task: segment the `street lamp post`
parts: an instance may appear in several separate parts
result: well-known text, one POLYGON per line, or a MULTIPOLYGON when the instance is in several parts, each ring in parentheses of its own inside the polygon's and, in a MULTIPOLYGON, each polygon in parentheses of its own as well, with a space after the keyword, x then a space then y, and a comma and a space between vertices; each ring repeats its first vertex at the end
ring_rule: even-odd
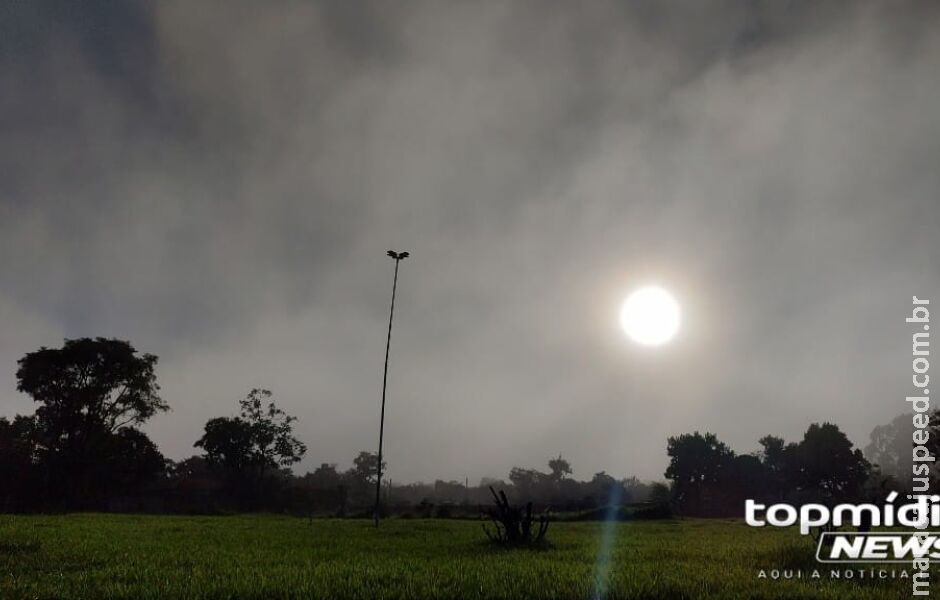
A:
POLYGON ((380 514, 381 484, 384 428, 384 419, 387 383, 388 365, 393 317, 399 265, 400 261, 408 257, 410 252, 405 251, 401 252, 397 252, 390 250, 386 254, 395 260, 395 266, 392 297, 391 302, 385 359, 383 381, 381 409, 376 488, 375 504, 374 509, 374 518, 375 526, 378 527, 380 514))

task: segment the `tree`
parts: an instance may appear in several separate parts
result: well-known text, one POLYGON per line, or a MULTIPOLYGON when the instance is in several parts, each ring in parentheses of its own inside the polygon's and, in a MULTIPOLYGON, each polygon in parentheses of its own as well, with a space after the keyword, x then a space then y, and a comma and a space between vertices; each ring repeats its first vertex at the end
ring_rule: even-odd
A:
POLYGON ((654 482, 650 487, 648 498, 648 501, 657 504, 668 504, 670 499, 671 493, 669 486, 661 482, 654 482))
POLYGON ((536 494, 542 483, 548 476, 534 469, 528 469, 517 467, 512 467, 509 474, 509 478, 519 498, 527 498, 536 494))
POLYGON ((734 456, 733 452, 712 433, 701 434, 697 431, 692 434, 683 434, 677 437, 669 437, 667 444, 667 453, 670 458, 670 463, 665 473, 665 477, 673 481, 673 490, 677 505, 683 510, 692 514, 700 514, 705 507, 705 496, 708 491, 716 488, 734 456))
MULTIPOLYGON (((354 465, 352 473, 355 479, 362 483, 374 484, 378 473, 378 455, 372 452, 362 451, 354 460, 354 465)), ((386 469, 386 464, 384 460, 381 467, 384 473, 386 469)))
POLYGON ((109 488, 110 475, 104 468, 115 437, 125 428, 141 424, 157 413, 170 409, 160 397, 154 369, 158 358, 150 354, 139 354, 129 342, 98 337, 67 340, 59 349, 41 348, 18 360, 17 389, 29 395, 39 404, 35 416, 35 430, 48 496, 69 507, 87 507, 98 503, 109 488))
POLYGON ((624 486, 612 476, 608 474, 604 471, 600 471, 594 475, 592 479, 586 485, 589 497, 593 500, 593 504, 600 506, 611 504, 617 504, 630 499, 624 497, 625 493, 624 486))
POLYGON ((870 443, 864 448, 864 455, 870 462, 880 470, 881 474, 892 478, 903 486, 903 489, 909 490, 912 484, 911 453, 913 446, 912 437, 914 432, 913 415, 909 413, 896 416, 891 423, 875 427, 870 434, 870 443))
POLYGON ((794 443, 787 444, 783 439, 772 435, 768 435, 758 440, 761 446, 760 459, 764 467, 765 485, 772 498, 781 499, 790 491, 798 487, 800 469, 798 455, 798 445, 794 443))
POLYGON ((720 481, 726 505, 724 508, 736 513, 747 498, 752 498, 761 494, 766 488, 767 471, 759 457, 752 454, 734 455, 730 460, 726 469, 720 476, 720 481))
POLYGON ((211 467, 205 457, 201 456, 193 456, 177 462, 169 461, 167 467, 167 472, 168 478, 175 480, 212 480, 215 476, 211 467))
POLYGON ((257 456, 253 454, 253 444, 251 426, 247 421, 239 417, 218 417, 209 420, 204 427, 204 435, 193 445, 206 451, 206 461, 211 465, 231 475, 246 472, 254 466, 257 456))
POLYGON ((869 475, 871 467, 860 450, 854 448, 844 433, 835 425, 827 422, 821 425, 814 423, 808 429, 799 445, 799 455, 801 470, 801 482, 804 490, 822 494, 828 498, 842 500, 857 498, 862 492, 863 486, 869 475))
POLYGON ((35 411, 40 424, 55 441, 66 445, 94 431, 115 432, 122 427, 142 424, 156 413, 169 410, 168 405, 159 397, 154 368, 158 359, 152 354, 139 355, 129 342, 98 337, 66 340, 61 349, 42 348, 26 355, 18 361, 17 390, 29 395, 42 405, 35 411))
POLYGON ((336 488, 341 484, 341 475, 337 470, 335 464, 326 463, 322 463, 314 472, 308 473, 304 476, 304 480, 313 488, 321 489, 336 488))
POLYGON ((106 446, 107 453, 106 458, 99 466, 101 472, 98 478, 107 488, 110 493, 131 493, 148 483, 167 475, 167 461, 157 447, 147 435, 134 428, 125 427, 109 437, 106 446))
POLYGON ((551 472, 550 477, 555 482, 559 482, 567 475, 572 474, 572 470, 569 462, 560 455, 556 458, 549 460, 548 465, 551 472))
POLYGON ((301 460, 306 451, 306 446, 292 435, 293 424, 298 418, 288 415, 271 401, 265 408, 262 401, 271 398, 271 392, 263 389, 253 389, 245 400, 241 400, 241 417, 251 425, 252 439, 254 444, 252 449, 257 461, 263 468, 280 466, 287 467, 301 460))
MULTIPOLYGON (((374 502, 374 489, 378 468, 378 454, 371 452, 361 451, 353 461, 353 467, 343 474, 343 482, 349 493, 350 501, 359 504, 374 502)), ((383 460, 382 467, 383 473, 386 472, 387 463, 383 460)))
POLYGON ((767 435, 759 439, 759 443, 762 448, 760 455, 762 462, 767 466, 769 470, 781 470, 783 466, 786 443, 784 439, 771 435, 767 435))
POLYGON ((35 510, 41 502, 40 498, 38 462, 40 458, 40 452, 36 442, 36 423, 34 418, 17 415, 12 422, 5 418, 0 418, 0 489, 0 512, 35 510))
POLYGON ((214 418, 206 423, 203 435, 194 446, 204 449, 209 463, 222 468, 232 474, 240 473, 263 479, 266 471, 280 467, 287 467, 301 460, 306 451, 306 446, 292 435, 293 425, 297 418, 288 415, 271 401, 265 407, 263 402, 271 397, 271 391, 253 388, 246 398, 239 402, 240 410, 239 416, 214 418))

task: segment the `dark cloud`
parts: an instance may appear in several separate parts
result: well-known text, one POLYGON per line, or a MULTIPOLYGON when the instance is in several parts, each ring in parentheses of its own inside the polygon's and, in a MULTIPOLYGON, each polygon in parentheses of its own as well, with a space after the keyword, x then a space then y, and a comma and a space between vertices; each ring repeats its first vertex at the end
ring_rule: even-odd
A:
POLYGON ((561 451, 581 478, 600 470, 658 478, 667 435, 708 428, 744 452, 769 431, 795 439, 811 421, 836 420, 860 446, 873 426, 904 410, 909 334, 902 320, 910 297, 937 289, 940 130, 938 13, 932 4, 717 2, 641 3, 443 3, 7 4, 0 19, 0 333, 4 413, 30 409, 12 381, 18 356, 78 334, 119 336, 161 356, 160 379, 174 412, 147 426, 169 456, 187 456, 206 418, 231 411, 250 386, 267 386, 298 417, 310 464, 349 461, 356 451, 374 447, 391 271, 386 248, 410 249, 414 255, 403 266, 390 378, 388 456, 393 480, 501 476, 514 464, 537 466, 561 451), (680 340, 656 353, 632 348, 617 330, 616 307, 629 288, 654 279, 676 291, 686 315, 680 340))

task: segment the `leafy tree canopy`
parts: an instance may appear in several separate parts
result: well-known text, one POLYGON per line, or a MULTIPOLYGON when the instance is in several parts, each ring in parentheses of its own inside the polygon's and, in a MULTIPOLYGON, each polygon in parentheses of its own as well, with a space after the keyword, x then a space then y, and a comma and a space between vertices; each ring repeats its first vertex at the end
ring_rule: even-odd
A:
POLYGON ((293 436, 293 424, 297 418, 287 414, 270 401, 271 391, 253 388, 246 398, 239 402, 240 410, 239 416, 214 418, 206 423, 203 435, 194 446, 204 449, 210 464, 222 467, 233 472, 252 471, 262 474, 267 470, 288 466, 301 460, 306 451, 306 446, 293 436))
MULTIPOLYGON (((351 475, 356 479, 362 482, 375 483, 378 470, 378 455, 372 452, 362 451, 354 460, 354 465, 351 475)), ((383 473, 386 469, 386 464, 383 460, 382 467, 383 473)))
POLYGON ((78 438, 84 439, 96 432, 115 432, 122 427, 141 424, 158 412, 170 410, 168 406, 159 396, 154 369, 158 359, 152 354, 139 354, 129 342, 98 337, 65 340, 63 347, 55 349, 43 347, 26 355, 18 361, 17 389, 29 395, 41 405, 36 412, 40 427, 51 436, 53 445, 78 438))
POLYGON ((569 475, 573 472, 569 462, 559 454, 559 456, 548 461, 548 465, 551 472, 552 480, 559 481, 567 475, 569 475))

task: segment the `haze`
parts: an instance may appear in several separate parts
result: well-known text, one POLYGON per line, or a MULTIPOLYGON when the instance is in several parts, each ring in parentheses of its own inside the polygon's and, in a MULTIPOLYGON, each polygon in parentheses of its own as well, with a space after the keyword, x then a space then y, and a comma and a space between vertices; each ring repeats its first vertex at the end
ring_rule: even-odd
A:
POLYGON ((929 2, 879 7, 877 3, 676 2, 667 7, 653 0, 630 3, 218 3, 6 3, 0 15, 0 413, 33 412, 32 402, 15 391, 16 360, 31 350, 76 336, 116 336, 160 357, 157 376, 173 412, 154 418, 145 428, 169 458, 189 457, 207 419, 232 413, 251 387, 269 387, 284 410, 299 417, 295 432, 310 448, 299 474, 325 461, 348 467, 358 450, 375 451, 392 265, 386 249, 411 250, 401 269, 390 367, 385 451, 393 481, 505 477, 512 465, 542 468, 552 455, 564 454, 581 480, 598 471, 661 480, 667 435, 709 430, 743 453, 769 432, 797 440, 811 422, 836 421, 860 447, 873 427, 904 411, 910 384, 910 298, 936 298, 940 257, 940 12, 929 2), (652 280, 671 290, 682 303, 683 323, 679 337, 654 353, 631 344, 618 327, 618 307, 628 291, 652 280))

